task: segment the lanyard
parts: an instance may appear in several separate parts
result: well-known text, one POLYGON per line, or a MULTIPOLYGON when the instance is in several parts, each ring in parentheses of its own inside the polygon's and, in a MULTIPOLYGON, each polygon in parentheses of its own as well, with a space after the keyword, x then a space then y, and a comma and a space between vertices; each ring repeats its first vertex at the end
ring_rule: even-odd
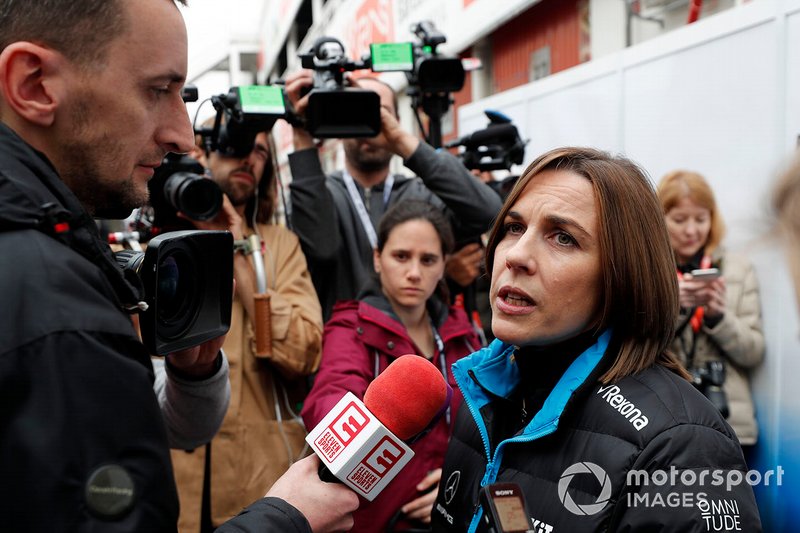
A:
MULTIPOLYGON (((342 175, 349 195, 354 205, 360 220, 362 226, 373 249, 377 249, 377 235, 364 203, 356 187, 354 179, 345 168, 342 175)), ((390 174, 384 182, 383 199, 383 203, 384 211, 388 204, 394 182, 394 176, 390 174)))
MULTIPOLYGON (((439 356, 440 369, 446 382, 447 380, 447 370, 444 343, 431 317, 430 321, 433 334, 439 356)), ((445 413, 446 422, 449 428, 450 425, 450 419, 451 417, 450 406, 448 406, 445 413)))

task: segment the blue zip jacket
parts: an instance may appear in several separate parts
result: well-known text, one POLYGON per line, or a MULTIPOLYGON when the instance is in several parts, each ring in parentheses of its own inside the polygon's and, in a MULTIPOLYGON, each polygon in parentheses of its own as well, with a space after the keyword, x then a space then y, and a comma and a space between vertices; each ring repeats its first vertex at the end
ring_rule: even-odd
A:
POLYGON ((523 490, 535 533, 587 531, 695 531, 724 530, 761 531, 760 521, 751 486, 744 482, 732 487, 726 481, 748 472, 737 439, 715 408, 688 381, 658 365, 604 386, 598 380, 616 356, 610 348, 612 332, 606 331, 568 367, 539 410, 520 433, 491 443, 493 416, 518 385, 521 377, 514 361, 516 348, 498 340, 454 364, 453 373, 464 399, 451 439, 432 516, 433 531, 488 531, 479 502, 480 488, 496 482, 516 482, 523 490), (714 485, 714 471, 724 483, 714 485))

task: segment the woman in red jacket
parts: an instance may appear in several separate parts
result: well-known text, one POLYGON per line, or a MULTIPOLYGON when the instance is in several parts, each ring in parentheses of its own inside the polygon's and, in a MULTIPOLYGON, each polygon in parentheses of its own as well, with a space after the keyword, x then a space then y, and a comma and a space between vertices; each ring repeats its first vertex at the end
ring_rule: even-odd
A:
MULTIPOLYGON (((349 390, 361 399, 370 383, 397 357, 412 353, 429 359, 440 368, 453 389, 457 390, 450 368, 451 363, 481 347, 477 337, 463 310, 448 306, 446 286, 443 280, 446 255, 453 249, 453 236, 448 222, 442 213, 426 202, 408 201, 394 206, 382 217, 378 230, 378 246, 374 253, 374 269, 378 276, 364 287, 357 301, 338 302, 324 330, 321 366, 301 414, 308 428, 314 427, 349 390)), ((416 455, 372 503, 364 500, 355 515, 354 531, 377 532, 396 527, 399 532, 429 521, 454 416, 462 400, 460 393, 455 393, 448 411, 431 431, 410 446, 416 455)))

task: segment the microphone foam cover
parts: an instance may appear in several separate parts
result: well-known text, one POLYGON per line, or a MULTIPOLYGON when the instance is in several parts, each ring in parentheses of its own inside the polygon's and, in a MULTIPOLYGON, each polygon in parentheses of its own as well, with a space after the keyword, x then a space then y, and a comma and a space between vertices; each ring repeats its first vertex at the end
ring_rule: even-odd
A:
POLYGON ((368 410, 373 414, 393 433, 402 440, 407 440, 426 429, 437 415, 443 414, 450 402, 452 390, 437 367, 422 356, 414 355, 403 355, 390 364, 367 388, 363 401, 368 410))

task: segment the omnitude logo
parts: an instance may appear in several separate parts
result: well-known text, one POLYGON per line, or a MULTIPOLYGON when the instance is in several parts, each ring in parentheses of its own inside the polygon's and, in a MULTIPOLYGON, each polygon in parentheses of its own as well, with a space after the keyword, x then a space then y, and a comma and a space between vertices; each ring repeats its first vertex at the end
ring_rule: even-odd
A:
POLYGON ((607 474, 601 467, 594 463, 588 462, 581 462, 572 465, 563 472, 558 484, 558 494, 561 501, 567 510, 574 514, 584 516, 597 514, 607 505, 610 498, 612 489, 610 480, 607 474), (594 503, 580 505, 576 503, 568 492, 569 486, 573 478, 580 474, 593 474, 602 487, 599 495, 594 503))

